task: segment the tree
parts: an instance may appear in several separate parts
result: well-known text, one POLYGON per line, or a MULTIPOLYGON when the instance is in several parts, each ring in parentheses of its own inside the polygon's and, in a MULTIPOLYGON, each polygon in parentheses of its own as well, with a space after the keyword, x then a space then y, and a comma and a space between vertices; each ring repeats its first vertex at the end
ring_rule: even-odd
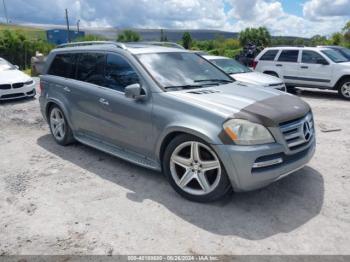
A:
POLYGON ((192 44, 192 40, 193 41, 191 36, 189 32, 185 32, 183 35, 182 40, 183 45, 185 49, 190 49, 192 44))
POLYGON ((141 40, 141 36, 137 32, 130 30, 125 30, 120 34, 118 34, 118 36, 117 41, 122 42, 137 42, 141 40))
POLYGON ((342 34, 339 32, 335 33, 334 33, 331 38, 331 41, 333 45, 340 45, 342 43, 343 39, 344 39, 343 34, 342 34))
POLYGON ((342 31, 343 31, 344 35, 344 39, 348 42, 350 42, 350 21, 348 21, 344 27, 342 31))
POLYGON ((310 41, 310 45, 312 46, 323 45, 327 45, 328 43, 328 41, 326 37, 324 36, 318 35, 314 35, 316 36, 311 37, 310 41))
POLYGON ((271 36, 269 32, 266 27, 261 27, 257 28, 247 28, 239 33, 239 40, 241 45, 244 46, 250 43, 254 44, 258 46, 268 46, 271 42, 271 36))

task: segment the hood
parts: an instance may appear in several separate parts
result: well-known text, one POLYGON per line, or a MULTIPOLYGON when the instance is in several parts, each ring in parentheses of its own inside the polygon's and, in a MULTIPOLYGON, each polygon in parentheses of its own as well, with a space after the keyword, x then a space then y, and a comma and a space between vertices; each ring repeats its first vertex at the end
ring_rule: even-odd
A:
POLYGON ((191 90, 167 92, 168 94, 178 99, 182 102, 191 104, 198 107, 217 113, 226 118, 238 118, 245 119, 268 126, 276 126, 280 123, 296 119, 302 117, 310 111, 309 105, 297 97, 277 90, 269 89, 265 89, 258 86, 247 86, 240 84, 233 83, 216 87, 204 88, 191 90))
POLYGON ((21 82, 26 82, 31 80, 31 78, 29 76, 18 70, 7 70, 3 71, 0 71, 0 84, 11 84, 21 82))
POLYGON ((255 85, 268 86, 271 84, 275 85, 278 84, 283 84, 282 80, 276 77, 258 72, 250 72, 246 73, 232 74, 231 76, 238 81, 245 83, 253 84, 255 85))

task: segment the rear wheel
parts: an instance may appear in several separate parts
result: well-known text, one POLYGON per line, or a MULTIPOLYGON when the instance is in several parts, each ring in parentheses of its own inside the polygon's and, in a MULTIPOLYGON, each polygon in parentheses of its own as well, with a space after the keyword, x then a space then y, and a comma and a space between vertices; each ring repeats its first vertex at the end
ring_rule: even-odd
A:
POLYGON ((339 83, 338 92, 341 97, 345 99, 350 100, 350 78, 347 78, 343 80, 339 83))
POLYGON ((294 86, 286 86, 286 89, 288 93, 290 93, 295 94, 296 92, 296 90, 294 86))
POLYGON ((231 185, 222 163, 215 152, 210 147, 210 146, 200 139, 190 135, 182 135, 175 138, 170 143, 167 148, 164 156, 163 167, 172 187, 182 196, 192 201, 203 202, 207 202, 216 200, 227 194, 231 190, 231 185))
POLYGON ((70 128, 68 123, 63 113, 63 111, 57 106, 55 105, 51 107, 49 115, 49 124, 51 133, 53 136, 56 142, 61 145, 67 145, 73 142, 74 140, 71 128, 70 128))

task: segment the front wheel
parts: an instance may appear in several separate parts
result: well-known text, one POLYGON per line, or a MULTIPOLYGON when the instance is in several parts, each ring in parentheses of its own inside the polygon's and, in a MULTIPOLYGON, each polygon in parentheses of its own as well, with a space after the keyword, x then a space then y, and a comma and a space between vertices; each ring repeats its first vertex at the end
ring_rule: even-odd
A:
POLYGON ((347 79, 342 80, 339 85, 338 92, 341 97, 345 99, 350 100, 350 78, 345 78, 347 79))
POLYGON ((200 139, 190 135, 180 135, 170 142, 167 148, 164 156, 163 167, 164 171, 168 178, 173 188, 182 196, 192 201, 203 202, 213 201, 221 198, 229 192, 231 188, 230 182, 223 166, 217 155, 211 147, 200 139))

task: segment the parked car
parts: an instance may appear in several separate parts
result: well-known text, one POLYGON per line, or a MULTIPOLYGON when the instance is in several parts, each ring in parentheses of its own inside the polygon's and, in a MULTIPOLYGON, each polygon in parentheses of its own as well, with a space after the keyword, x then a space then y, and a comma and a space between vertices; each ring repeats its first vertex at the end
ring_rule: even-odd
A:
POLYGON ((218 56, 210 56, 208 55, 203 57, 213 63, 219 67, 228 74, 232 76, 234 79, 243 83, 257 85, 264 87, 269 87, 283 91, 286 91, 286 86, 280 78, 266 74, 254 71, 236 61, 236 60, 230 58, 218 56))
POLYGON ((303 167, 313 156, 315 149, 315 139, 313 115, 309 106, 298 97, 275 90, 252 86, 248 87, 238 84, 221 70, 200 56, 188 51, 174 48, 136 44, 102 43, 88 46, 84 43, 70 44, 50 52, 40 83, 41 95, 39 99, 42 114, 47 121, 54 139, 59 145, 67 145, 75 140, 144 167, 164 172, 173 188, 184 197, 194 201, 211 201, 222 197, 232 189, 236 191, 248 191, 265 186, 303 167))
POLYGON ((320 47, 274 47, 272 48, 266 48, 254 59, 254 69, 258 71, 279 77, 285 81, 288 90, 292 91, 295 86, 302 87, 338 90, 339 95, 344 98, 350 100, 350 62, 341 53, 330 48, 320 47))
POLYGON ((32 78, 20 71, 17 66, 12 65, 11 63, 4 59, 0 57, 0 101, 20 98, 29 97, 34 97, 36 93, 35 88, 35 84, 32 78))
POLYGON ((335 50, 339 52, 350 61, 350 49, 340 46, 318 46, 321 48, 329 48, 335 50))

